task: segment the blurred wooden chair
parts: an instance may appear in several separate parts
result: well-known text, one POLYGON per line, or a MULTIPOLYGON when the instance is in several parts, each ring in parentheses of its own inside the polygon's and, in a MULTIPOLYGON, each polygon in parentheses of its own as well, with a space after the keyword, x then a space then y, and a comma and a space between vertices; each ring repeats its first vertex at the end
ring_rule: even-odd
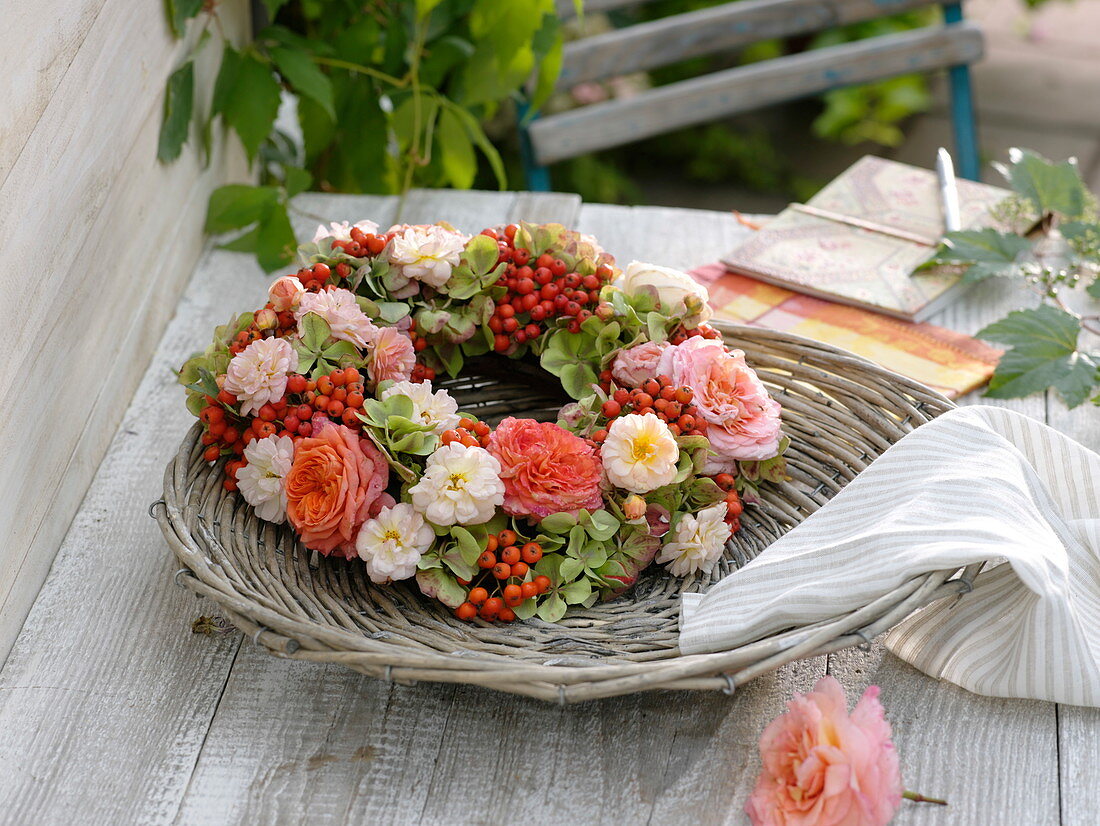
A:
MULTIPOLYGON (((569 89, 581 83, 648 70, 696 56, 739 49, 757 41, 803 34, 934 5, 942 6, 944 24, 827 47, 732 68, 651 89, 631 98, 597 103, 545 117, 532 116, 521 107, 521 136, 528 189, 550 191, 547 164, 776 103, 894 76, 946 68, 949 76, 956 165, 962 178, 979 179, 979 160, 969 69, 983 55, 983 39, 979 27, 963 20, 961 3, 933 3, 926 0, 739 0, 719 6, 658 19, 567 43, 557 89, 569 89)), ((585 12, 607 11, 642 4, 645 0, 584 0, 585 12)), ((558 0, 558 13, 564 18, 575 15, 573 0, 558 0)))

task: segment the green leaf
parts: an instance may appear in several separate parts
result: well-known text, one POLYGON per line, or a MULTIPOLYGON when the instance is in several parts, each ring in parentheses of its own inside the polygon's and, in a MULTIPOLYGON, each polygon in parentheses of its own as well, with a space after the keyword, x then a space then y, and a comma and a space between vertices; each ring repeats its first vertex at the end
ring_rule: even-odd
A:
POLYGON ((557 14, 545 14, 542 19, 542 25, 533 37, 532 46, 536 62, 537 79, 530 100, 530 113, 535 113, 549 98, 553 91, 561 69, 563 60, 563 39, 560 32, 561 25, 557 14))
POLYGON ((1080 327, 1079 319, 1051 305, 1043 305, 1038 308, 1011 312, 1006 318, 992 324, 977 333, 979 338, 1009 345, 1011 349, 1003 356, 991 378, 987 395, 993 398, 1013 398, 1026 396, 1052 387, 1056 389, 1071 408, 1083 402, 1100 379, 1100 367, 1095 359, 1077 349, 1080 327))
POLYGON ((409 305, 403 302, 381 301, 377 303, 379 311, 379 317, 383 320, 392 324, 396 323, 407 316, 411 309, 409 305))
POLYGON ((264 6, 268 12, 269 20, 274 20, 275 17, 279 9, 289 1, 287 0, 262 0, 264 6))
POLYGON ((463 258, 477 277, 485 275, 496 267, 499 257, 499 249, 497 243, 492 239, 484 235, 479 234, 472 237, 467 244, 463 253, 463 258))
POLYGON ((452 109, 446 108, 441 110, 437 127, 438 137, 435 146, 440 155, 443 170, 454 187, 458 189, 469 189, 473 184, 477 169, 477 164, 473 144, 461 120, 454 113, 452 109))
POLYGON ((479 121, 472 113, 443 97, 442 102, 447 109, 455 114, 463 123, 470 138, 486 158, 497 181, 500 190, 504 190, 507 186, 507 178, 502 158, 496 148, 486 135, 479 121))
POLYGON ((192 61, 187 61, 170 76, 167 84, 163 116, 158 142, 158 161, 168 162, 178 158, 187 139, 193 109, 194 95, 194 67, 192 61))
POLYGON ((336 117, 332 83, 328 78, 305 52, 295 49, 283 47, 273 47, 269 53, 278 70, 296 92, 312 99, 321 106, 330 117, 336 117))
POLYGON ((188 20, 194 17, 202 10, 203 0, 166 0, 166 10, 171 29, 175 37, 180 38, 183 34, 188 20))
POLYGON ((442 569, 432 569, 417 571, 416 578, 417 583, 424 595, 437 599, 450 608, 456 608, 466 600, 466 590, 460 586, 452 575, 442 569))
POLYGON ((584 570, 585 564, 583 560, 573 557, 569 557, 562 562, 559 570, 562 580, 567 581, 573 580, 584 570))
POLYGON ((251 52, 238 53, 226 46, 223 58, 223 66, 215 86, 215 109, 238 134, 250 160, 255 157, 261 144, 271 132, 280 105, 280 87, 268 64, 251 52), (223 83, 223 70, 226 75, 223 83))
POLYGON ((302 342, 307 349, 317 352, 329 337, 332 331, 326 320, 316 313, 305 313, 300 322, 302 330, 302 342))
POLYGON ((205 226, 205 232, 213 234, 217 234, 244 227, 263 219, 278 201, 278 191, 272 187, 258 187, 241 184, 233 184, 220 187, 212 192, 209 200, 205 226))
POLYGON ((620 526, 619 520, 613 515, 609 511, 601 509, 593 512, 590 518, 590 523, 586 528, 588 535, 597 540, 601 541, 605 541, 611 538, 618 530, 620 526))
POLYGON ((482 551, 482 548, 475 539, 471 532, 465 528, 460 526, 451 527, 451 536, 455 539, 463 560, 467 565, 475 565, 482 551))
POLYGON ((422 19, 428 16, 431 12, 442 0, 416 0, 416 12, 418 17, 422 19))
POLYGON ((568 532, 572 527, 576 525, 576 521, 572 515, 565 512, 548 515, 539 522, 540 529, 550 534, 563 534, 568 532))
POLYGON ((592 591, 591 584, 588 579, 581 579, 566 586, 560 589, 560 593, 567 604, 576 604, 584 602, 590 595, 592 591))
POLYGON ((1032 151, 1015 148, 1009 151, 1010 162, 1009 168, 1000 167, 1002 172, 1006 174, 1014 190, 1035 205, 1040 215, 1050 212, 1058 213, 1070 219, 1078 218, 1084 213, 1088 199, 1087 191, 1076 165, 1068 161, 1053 163, 1032 151))
POLYGON ((945 235, 943 244, 930 261, 922 265, 922 269, 945 264, 970 264, 964 275, 965 282, 975 282, 994 276, 1010 276, 1018 273, 1019 269, 1015 262, 1018 255, 1032 246, 1028 239, 1011 233, 1002 233, 990 228, 978 230, 969 230, 950 232, 945 235))
POLYGON ((1095 299, 1100 300, 1100 277, 1097 277, 1091 284, 1086 287, 1086 293, 1095 299))
POLYGON ((272 208, 261 222, 259 228, 256 253, 258 262, 265 271, 270 272, 285 266, 293 260, 297 246, 297 241, 284 204, 278 203, 272 208))
POLYGON ((556 592, 539 605, 537 611, 537 616, 547 622, 554 623, 561 619, 564 615, 567 609, 566 603, 556 592))
POLYGON ((283 168, 285 174, 284 181, 284 185, 287 191, 287 197, 292 197, 308 189, 313 180, 312 174, 306 170, 298 167, 288 166, 283 168))
POLYGON ((230 241, 218 246, 219 249, 230 251, 249 253, 256 253, 259 234, 259 226, 256 226, 230 241))

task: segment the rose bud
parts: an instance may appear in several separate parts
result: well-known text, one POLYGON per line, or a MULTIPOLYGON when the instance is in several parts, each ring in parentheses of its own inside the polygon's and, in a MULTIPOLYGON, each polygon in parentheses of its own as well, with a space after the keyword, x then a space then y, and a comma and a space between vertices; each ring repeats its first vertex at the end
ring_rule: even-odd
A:
POLYGON ((262 331, 274 329, 278 326, 278 316, 275 310, 269 308, 265 308, 258 311, 255 315, 254 321, 258 329, 262 331))
POLYGON ((305 290, 301 281, 296 276, 283 276, 275 281, 269 288, 269 299, 276 312, 287 311, 297 306, 305 290))
POLYGON ((625 499, 623 503, 623 511, 628 520, 633 521, 642 519, 646 516, 647 503, 639 495, 633 494, 625 499))
POLYGON ((603 321, 610 321, 615 315, 613 307, 609 302, 600 302, 595 309, 595 315, 603 321))

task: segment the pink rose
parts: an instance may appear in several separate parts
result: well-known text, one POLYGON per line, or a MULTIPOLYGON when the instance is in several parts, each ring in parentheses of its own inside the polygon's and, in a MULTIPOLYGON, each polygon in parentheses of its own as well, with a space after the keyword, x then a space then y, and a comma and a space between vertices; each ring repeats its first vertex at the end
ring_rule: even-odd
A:
POLYGON ((754 370, 747 366, 743 351, 737 350, 727 351, 722 341, 695 336, 665 350, 658 365, 658 374, 669 374, 675 384, 690 386, 694 392, 693 403, 706 426, 706 435, 712 446, 720 455, 737 460, 765 460, 773 457, 778 453, 781 434, 780 405, 771 398, 754 370))
POLYGON ((896 751, 891 740, 891 729, 878 699, 879 687, 870 686, 849 716, 843 689, 833 677, 823 677, 810 694, 794 696, 786 712, 766 726, 759 743, 764 768, 744 809, 755 826, 883 826, 894 816, 903 796, 896 751))
POLYGON ((658 368, 662 355, 671 346, 666 343, 647 342, 621 351, 616 356, 611 367, 612 377, 620 387, 636 388, 660 374, 658 368))
POLYGON ((297 306, 305 292, 304 286, 296 276, 283 276, 272 283, 269 289, 269 299, 276 313, 290 310, 297 306))
POLYGON ((369 345, 370 357, 367 367, 368 376, 375 386, 385 380, 401 381, 410 379, 412 371, 416 364, 415 350, 411 339, 394 327, 381 327, 373 340, 369 345))
POLYGON ((503 508, 506 513, 517 516, 544 517, 554 513, 565 512, 575 515, 582 508, 592 511, 603 507, 600 483, 603 473, 601 462, 595 450, 577 436, 552 423, 510 417, 503 420, 491 435, 488 450, 500 462, 505 490, 503 508))
POLYGON ((358 558, 355 542, 360 524, 394 501, 385 491, 389 474, 388 463, 374 444, 345 426, 325 424, 315 420, 312 436, 301 439, 296 446, 293 464, 285 478, 288 518, 306 546, 327 555, 334 553, 349 559, 358 558))

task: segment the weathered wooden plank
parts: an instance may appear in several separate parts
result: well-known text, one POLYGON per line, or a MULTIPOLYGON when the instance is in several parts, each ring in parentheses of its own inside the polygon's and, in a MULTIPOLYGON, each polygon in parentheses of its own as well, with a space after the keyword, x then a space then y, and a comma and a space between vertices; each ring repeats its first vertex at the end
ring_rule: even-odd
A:
MULTIPOLYGON (((1058 708, 1058 736, 1062 826, 1089 826, 1100 822, 1100 799, 1095 792, 1100 781, 1100 709, 1061 705, 1058 708)), ((1054 428, 1068 435, 1095 451, 1100 452, 1100 413, 1088 403, 1070 411, 1052 393, 1048 400, 1047 421, 1054 428)), ((1094 350, 1100 347, 1100 337, 1083 334, 1082 345, 1094 350)), ((1080 301, 1081 295, 1070 295, 1064 298, 1079 299, 1077 309, 1087 313, 1088 302, 1080 301)))
POLYGON ((0 77, 4 78, 3 116, 0 120, 0 184, 2 184, 38 120, 107 0, 38 0, 38 2, 6 2, 3 9, 5 36, 8 42, 20 47, 0 49, 0 77))
MULTIPOLYGON (((23 426, 0 431, 0 452, 11 471, 0 477, 0 527, 8 540, 0 549, 0 661, 7 653, 119 419, 203 246, 201 229, 207 193, 228 178, 239 179, 248 173, 239 149, 224 153, 222 140, 216 141, 213 161, 205 170, 191 149, 170 167, 155 161, 164 79, 174 66, 174 45, 162 31, 163 10, 157 5, 135 13, 115 3, 104 8, 70 65, 0 189, 0 230, 6 242, 0 252, 0 282, 13 294, 27 294, 29 272, 37 273, 33 296, 6 325, 4 341, 9 357, 0 373, 0 399, 23 426), (42 416, 43 397, 27 391, 28 376, 50 376, 48 415, 42 416), (129 72, 136 60, 146 61, 147 72, 129 72)), ((235 36, 247 26, 246 3, 234 2, 220 8, 224 28, 235 36)), ((210 75, 217 53, 210 48, 198 59, 197 72, 210 75)))
POLYGON ((724 51, 733 51, 762 40, 801 34, 880 17, 931 4, 932 0, 897 0, 888 5, 872 0, 839 0, 826 4, 816 0, 743 0, 645 22, 570 42, 565 45, 563 64, 557 83, 558 89, 567 89, 579 83, 644 71, 683 60, 724 51))
POLYGON ((968 22, 951 26, 927 28, 829 47, 718 72, 663 86, 635 97, 595 104, 533 121, 529 130, 537 159, 543 164, 625 143, 765 105, 821 92, 836 87, 978 60, 982 52, 981 31, 968 22))
MULTIPOLYGON (((584 13, 590 13, 605 12, 643 4, 648 0, 583 0, 582 4, 584 13)), ((559 16, 565 18, 576 17, 577 0, 556 0, 556 5, 559 16)))

